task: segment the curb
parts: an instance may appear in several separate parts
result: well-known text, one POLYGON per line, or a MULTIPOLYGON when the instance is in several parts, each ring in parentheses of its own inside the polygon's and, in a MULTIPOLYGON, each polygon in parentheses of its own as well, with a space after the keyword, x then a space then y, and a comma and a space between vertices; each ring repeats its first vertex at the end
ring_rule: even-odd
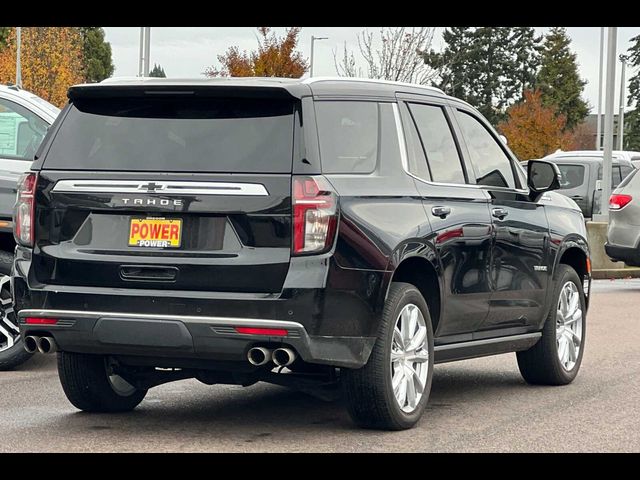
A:
POLYGON ((593 269, 591 273, 593 279, 615 279, 636 278, 640 278, 640 268, 625 268, 621 269, 593 269))

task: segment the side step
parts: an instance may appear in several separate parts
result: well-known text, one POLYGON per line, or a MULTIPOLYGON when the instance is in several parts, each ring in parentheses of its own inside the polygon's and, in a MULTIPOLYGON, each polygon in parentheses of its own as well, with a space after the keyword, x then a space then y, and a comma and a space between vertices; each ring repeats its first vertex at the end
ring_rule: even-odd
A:
POLYGON ((435 363, 441 363, 499 354, 525 350, 534 345, 543 336, 541 332, 530 333, 511 336, 477 340, 441 345, 434 346, 435 359, 435 363))

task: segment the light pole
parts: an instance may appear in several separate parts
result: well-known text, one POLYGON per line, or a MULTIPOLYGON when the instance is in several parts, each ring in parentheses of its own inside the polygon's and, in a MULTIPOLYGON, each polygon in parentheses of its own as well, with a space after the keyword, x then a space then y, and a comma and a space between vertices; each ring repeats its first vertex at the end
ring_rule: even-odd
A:
POLYGON ((16 27, 16 36, 17 46, 16 51, 17 49, 16 56, 16 85, 20 88, 22 87, 21 70, 21 27, 16 27))
POLYGON ((603 221, 608 223, 609 216, 608 211, 609 198, 611 193, 612 173, 613 128, 613 117, 615 98, 615 80, 617 31, 617 27, 608 27, 607 54, 607 67, 606 84, 605 107, 604 138, 602 187, 600 217, 603 221))
POLYGON ((142 77, 146 77, 149 75, 150 37, 150 27, 140 27, 140 38, 138 70, 138 76, 142 77))
POLYGON ((316 37, 312 35, 311 38, 311 45, 310 66, 310 77, 313 77, 314 53, 314 42, 317 40, 325 40, 329 38, 327 37, 316 37))
POLYGON ((620 97, 619 109, 618 124, 618 149, 623 151, 624 121, 625 91, 626 91, 625 76, 626 62, 629 57, 625 55, 621 54, 619 58, 621 62, 621 74, 620 97))
POLYGON ((598 111, 597 122, 596 145, 596 150, 601 150, 602 146, 602 92, 603 70, 604 48, 604 27, 601 27, 600 38, 600 55, 599 72, 598 95, 598 111))

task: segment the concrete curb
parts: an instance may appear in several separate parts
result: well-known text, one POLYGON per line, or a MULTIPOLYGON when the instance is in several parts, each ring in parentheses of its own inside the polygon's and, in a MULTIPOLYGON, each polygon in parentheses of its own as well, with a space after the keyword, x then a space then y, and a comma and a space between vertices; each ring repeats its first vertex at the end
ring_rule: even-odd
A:
POLYGON ((612 269, 592 269, 592 279, 613 279, 636 278, 640 278, 640 268, 634 268, 612 269))

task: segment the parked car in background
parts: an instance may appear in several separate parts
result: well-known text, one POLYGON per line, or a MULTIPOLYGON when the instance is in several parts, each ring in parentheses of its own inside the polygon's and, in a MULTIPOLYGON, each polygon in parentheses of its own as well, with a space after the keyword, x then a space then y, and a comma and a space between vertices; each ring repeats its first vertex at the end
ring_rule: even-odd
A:
POLYGON ((368 428, 403 429, 415 425, 426 408, 435 364, 514 351, 522 377, 531 384, 564 385, 576 378, 583 355, 590 280, 589 253, 583 216, 574 201, 557 194, 559 171, 552 162, 531 161, 528 176, 486 119, 472 106, 431 87, 361 79, 232 78, 183 80, 148 79, 73 86, 69 92, 70 104, 45 141, 42 154, 23 178, 18 189, 16 247, 13 284, 25 347, 47 353, 58 351, 58 372, 66 396, 75 407, 92 413, 134 410, 152 386, 192 377, 204 383, 249 385, 262 381, 308 390, 342 386, 346 405, 355 423, 368 428))
MULTIPOLYGON (((587 156, 600 157, 604 154, 602 151, 594 150, 585 150, 565 151, 559 150, 548 156, 561 158, 565 156, 587 156)), ((640 152, 635 151, 613 150, 611 155, 615 159, 619 159, 631 161, 637 169, 640 164, 640 152)))
POLYGON ((13 309, 9 282, 15 247, 12 218, 18 179, 26 171, 30 169, 34 156, 48 129, 60 112, 58 108, 32 93, 14 86, 0 85, 0 288, 0 370, 12 368, 26 360, 30 356, 24 349, 18 333, 18 326, 13 309))
MULTIPOLYGON (((578 153, 574 155, 565 152, 544 157, 545 160, 555 163, 559 168, 561 175, 559 192, 575 201, 580 208, 585 218, 590 218, 595 214, 600 213, 601 205, 601 187, 603 158, 601 151, 598 155, 578 153)), ((627 175, 635 170, 630 160, 617 157, 612 159, 612 189, 616 188, 627 175)), ((525 167, 528 162, 521 162, 525 167)))
POLYGON ((605 250, 608 256, 616 261, 622 261, 630 266, 640 266, 640 174, 635 170, 619 184, 610 197, 609 206, 609 224, 605 250))

